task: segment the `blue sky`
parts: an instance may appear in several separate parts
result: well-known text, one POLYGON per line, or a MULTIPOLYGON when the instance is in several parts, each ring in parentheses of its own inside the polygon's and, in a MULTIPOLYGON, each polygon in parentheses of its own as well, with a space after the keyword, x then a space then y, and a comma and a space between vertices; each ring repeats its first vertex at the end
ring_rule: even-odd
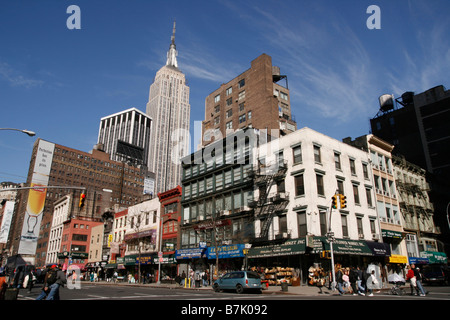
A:
MULTIPOLYGON (((353 138, 370 133, 369 119, 378 114, 378 96, 388 93, 397 97, 406 91, 422 92, 437 85, 450 86, 450 23, 448 17, 450 2, 446 0, 400 0, 392 1, 370 0, 315 1, 283 0, 187 0, 183 1, 141 0, 118 1, 80 0, 1 0, 0 6, 0 127, 33 130, 41 138, 76 149, 89 152, 97 141, 100 118, 132 107, 145 111, 149 89, 157 70, 165 64, 174 19, 177 23, 176 40, 179 68, 185 73, 190 88, 191 124, 204 119, 204 99, 210 93, 250 67, 250 62, 265 52, 288 78, 292 109, 299 128, 306 126, 339 140, 349 136, 353 138), (66 8, 73 3, 81 8, 81 30, 68 30, 66 8), (377 5, 381 11, 381 29, 367 29, 366 22, 371 15, 365 12, 370 5, 377 5)), ((33 144, 36 139, 14 131, 0 131, 0 181, 25 182, 33 144)))

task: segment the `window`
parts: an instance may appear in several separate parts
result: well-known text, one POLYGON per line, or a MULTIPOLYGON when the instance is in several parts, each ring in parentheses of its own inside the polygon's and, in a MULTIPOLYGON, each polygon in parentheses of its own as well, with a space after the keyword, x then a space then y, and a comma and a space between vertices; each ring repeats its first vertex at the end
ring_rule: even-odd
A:
POLYGON ((299 237, 306 236, 307 234, 307 225, 306 212, 304 211, 297 213, 298 227, 298 235, 299 237))
POLYGON ((340 194, 344 194, 344 190, 343 181, 338 179, 337 181, 337 185, 338 193, 340 194))
POLYGON ((301 175, 297 175, 294 177, 295 187, 295 196, 302 196, 305 194, 304 183, 304 179, 303 174, 299 174, 301 175))
POLYGON ((226 111, 226 118, 230 118, 232 115, 233 114, 232 109, 230 109, 226 111))
POLYGON ((319 174, 316 174, 317 190, 318 195, 324 196, 325 195, 324 188, 324 184, 323 175, 319 174))
POLYGON ((232 98, 230 98, 226 100, 226 105, 229 106, 232 104, 232 98))
POLYGON ((245 107, 245 103, 243 102, 244 103, 240 103, 239 106, 239 112, 240 112, 244 111, 245 107))
POLYGON ((314 145, 314 161, 317 163, 321 163, 321 157, 320 146, 316 145, 314 145))
POLYGON ((215 106, 214 111, 215 109, 215 113, 221 112, 220 111, 220 105, 216 105, 218 106, 215 106))
POLYGON ((231 93, 232 95, 232 87, 230 87, 226 89, 226 96, 230 95, 231 93))
POLYGON ((226 129, 232 129, 233 128, 232 121, 230 121, 226 123, 226 129))
POLYGON ((355 204, 360 204, 359 193, 358 187, 357 185, 353 185, 353 191, 355 204))
POLYGON ((355 160, 353 159, 348 160, 350 161, 350 167, 351 173, 352 175, 356 175, 355 160))
POLYGON ((297 146, 293 148, 293 160, 294 164, 301 163, 302 161, 301 146, 297 146))
POLYGON ((321 210, 319 211, 320 227, 321 235, 324 236, 326 235, 327 231, 327 211, 325 210, 321 210))
POLYGON ((281 215, 283 216, 279 216, 278 220, 279 228, 279 233, 283 233, 288 232, 287 225, 287 216, 285 215, 281 215))
POLYGON ((214 119, 214 125, 216 125, 220 123, 220 116, 219 116, 215 118, 214 119))
POLYGON ((241 87, 245 86, 245 79, 241 79, 238 83, 238 88, 243 88, 241 87))
POLYGON ((217 103, 220 101, 220 94, 218 95, 216 95, 214 99, 214 102, 217 103))
POLYGON ((238 99, 240 100, 245 99, 245 90, 244 90, 240 92, 239 91, 238 99))
POLYGON ((252 113, 250 110, 247 114, 248 121, 249 119, 250 121, 252 117, 252 113))
POLYGON ((367 179, 369 179, 368 167, 366 163, 365 165, 364 162, 362 165, 364 178, 367 179))
POLYGON ((242 123, 246 121, 246 114, 242 114, 244 115, 239 116, 239 123, 242 123))
POLYGON ((347 237, 349 236, 348 231, 347 216, 345 215, 341 215, 342 232, 343 237, 347 237))
POLYGON ((371 194, 371 189, 367 188, 366 187, 366 192, 367 204, 370 208, 371 207, 373 206, 371 194))
POLYGON ((358 235, 362 235, 364 234, 363 230, 363 226, 362 219, 361 217, 357 217, 357 223, 358 235))
POLYGON ((285 93, 280 91, 280 98, 287 101, 288 99, 288 95, 285 93))
POLYGON ((341 167, 340 154, 336 152, 334 153, 335 169, 337 170, 341 170, 341 167))

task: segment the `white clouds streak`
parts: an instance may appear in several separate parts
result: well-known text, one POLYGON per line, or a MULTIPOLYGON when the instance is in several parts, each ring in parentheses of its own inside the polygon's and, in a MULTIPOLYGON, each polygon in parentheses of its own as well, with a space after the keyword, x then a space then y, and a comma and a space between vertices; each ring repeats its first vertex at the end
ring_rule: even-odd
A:
POLYGON ((17 71, 10 67, 8 63, 0 62, 0 79, 4 79, 5 80, 12 86, 18 86, 22 87, 29 88, 40 86, 41 86, 45 83, 43 81, 34 79, 28 78, 22 75, 17 71))
POLYGON ((355 117, 365 113, 369 107, 367 100, 367 91, 371 81, 371 68, 369 55, 356 35, 348 26, 344 20, 340 21, 336 15, 330 17, 325 23, 319 24, 301 18, 294 24, 286 24, 285 20, 269 12, 259 9, 255 9, 264 19, 255 19, 255 24, 259 20, 260 27, 264 32, 266 38, 274 47, 283 49, 274 54, 274 60, 279 61, 284 65, 284 73, 288 74, 291 92, 291 105, 295 108, 304 110, 306 108, 322 117, 351 121, 355 117), (264 25, 270 25, 269 29, 264 25))

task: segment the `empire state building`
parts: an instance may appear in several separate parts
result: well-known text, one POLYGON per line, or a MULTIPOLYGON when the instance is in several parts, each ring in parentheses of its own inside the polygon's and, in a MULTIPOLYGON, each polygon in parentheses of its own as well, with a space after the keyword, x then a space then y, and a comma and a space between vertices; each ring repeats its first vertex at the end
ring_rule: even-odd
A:
POLYGON ((150 86, 149 95, 149 100, 146 107, 146 112, 152 119, 152 129, 149 158, 149 170, 155 173, 155 194, 174 188, 181 183, 181 159, 190 153, 189 146, 190 109, 189 98, 190 89, 186 84, 185 76, 178 67, 177 58, 178 53, 176 49, 175 40, 175 23, 174 23, 170 46, 167 55, 166 65, 161 68, 156 74, 154 81, 150 86))

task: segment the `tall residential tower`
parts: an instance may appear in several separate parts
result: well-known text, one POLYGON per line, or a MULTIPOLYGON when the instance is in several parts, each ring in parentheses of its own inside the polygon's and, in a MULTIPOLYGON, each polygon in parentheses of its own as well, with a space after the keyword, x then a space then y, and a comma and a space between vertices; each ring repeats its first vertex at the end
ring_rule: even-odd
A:
POLYGON ((155 189, 156 193, 175 188, 181 181, 181 158, 190 153, 189 146, 190 107, 189 100, 189 87, 187 86, 185 76, 178 67, 177 58, 177 52, 175 42, 175 22, 169 50, 167 54, 167 59, 166 64, 157 72, 153 83, 150 87, 149 98, 146 109, 146 113, 151 117, 153 122, 150 147, 149 169, 156 174, 155 189))

